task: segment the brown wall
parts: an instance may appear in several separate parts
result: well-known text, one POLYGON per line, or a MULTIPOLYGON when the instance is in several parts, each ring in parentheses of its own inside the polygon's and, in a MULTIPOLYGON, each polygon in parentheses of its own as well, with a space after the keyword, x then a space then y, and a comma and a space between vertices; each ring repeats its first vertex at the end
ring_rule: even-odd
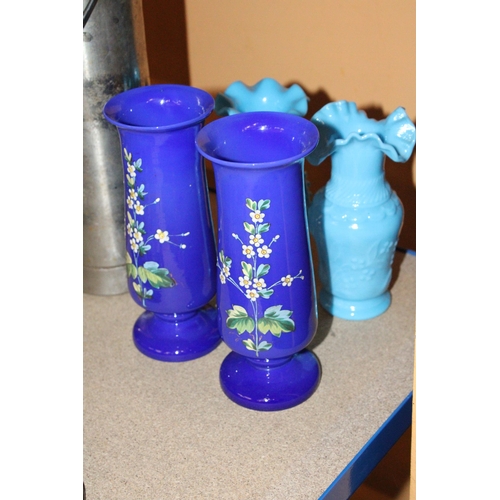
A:
MULTIPOLYGON (((372 118, 382 119, 399 106, 403 106, 412 120, 416 122, 416 39, 416 0, 311 0, 307 2, 298 0, 143 0, 151 83, 185 83, 205 89, 214 96, 237 79, 251 86, 264 77, 273 77, 285 86, 297 82, 310 97, 308 119, 325 104, 337 100, 352 100, 372 118)), ((405 208, 405 221, 399 245, 416 250, 415 153, 407 163, 401 165, 386 160, 387 179, 401 199, 405 208)), ((330 163, 328 159, 318 167, 305 164, 313 193, 327 182, 330 174, 330 163)))

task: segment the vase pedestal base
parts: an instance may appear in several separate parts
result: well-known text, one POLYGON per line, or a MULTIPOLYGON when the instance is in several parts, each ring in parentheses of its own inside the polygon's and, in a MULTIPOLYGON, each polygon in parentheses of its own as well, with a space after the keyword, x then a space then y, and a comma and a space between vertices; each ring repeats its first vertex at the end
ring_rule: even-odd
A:
POLYGON ((220 384, 227 397, 237 404, 250 409, 262 411, 274 411, 287 409, 295 406, 303 402, 313 394, 319 383, 321 376, 321 370, 319 362, 315 355, 306 349, 290 357, 272 360, 266 359, 251 359, 234 352, 228 354, 221 365, 220 374, 220 384))
POLYGON ((140 352, 153 359, 169 362, 179 362, 191 360, 204 356, 216 348, 221 341, 217 325, 217 312, 215 308, 206 308, 183 314, 163 314, 148 312, 143 313, 137 320, 134 326, 133 333, 134 344, 140 352))
POLYGON ((382 314, 388 309, 391 303, 391 296, 389 291, 387 291, 377 297, 363 300, 347 300, 333 295, 323 289, 319 295, 319 301, 323 308, 332 315, 347 320, 365 320, 373 318, 382 314))

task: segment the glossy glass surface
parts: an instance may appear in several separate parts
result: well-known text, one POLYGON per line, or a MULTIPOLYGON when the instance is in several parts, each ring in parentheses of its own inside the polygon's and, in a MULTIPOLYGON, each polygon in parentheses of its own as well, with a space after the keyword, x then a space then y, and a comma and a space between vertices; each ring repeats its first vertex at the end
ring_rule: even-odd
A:
POLYGON ((233 401, 250 408, 262 410, 284 409, 300 403, 311 394, 319 381, 320 372, 316 358, 310 353, 297 354, 309 344, 317 328, 316 299, 305 204, 302 159, 314 149, 320 136, 312 123, 302 118, 280 112, 251 112, 233 115, 214 121, 201 130, 196 141, 200 153, 213 162, 217 194, 218 218, 218 259, 219 277, 217 291, 219 329, 224 340, 234 353, 226 358, 221 368, 221 383, 225 392, 233 401), (287 383, 296 388, 281 400, 278 396, 287 383), (316 374, 311 377, 300 375, 303 371, 316 374), (278 373, 285 374, 286 383, 278 373))
POLYGON ((415 127, 402 108, 397 108, 387 119, 380 121, 368 119, 365 113, 357 110, 355 103, 340 101, 326 105, 311 118, 321 132, 318 148, 307 158, 314 165, 320 164, 327 156, 332 155, 332 175, 326 186, 317 192, 309 209, 310 230, 317 243, 320 263, 319 274, 322 285, 319 302, 331 314, 345 319, 364 320, 380 315, 390 306, 390 294, 388 290, 392 274, 392 263, 403 220, 403 206, 385 179, 384 172, 384 154, 397 162, 407 162, 415 146, 415 127))
POLYGON ((204 91, 187 86, 173 85, 154 85, 131 90, 113 97, 104 107, 104 117, 117 128, 120 136, 124 171, 127 242, 127 270, 130 294, 134 300, 148 311, 138 321, 134 329, 134 339, 137 347, 148 356, 165 361, 182 361, 196 357, 195 337, 199 345, 199 355, 207 354, 207 344, 215 348, 220 341, 213 317, 203 309, 215 294, 216 266, 216 253, 203 160, 196 150, 195 138, 205 118, 213 108, 213 99, 204 91), (195 329, 205 324, 203 336, 195 329))
POLYGON ((217 95, 215 102, 215 110, 217 114, 223 116, 256 111, 272 111, 289 113, 294 115, 303 116, 307 113, 308 105, 308 99, 303 89, 299 85, 293 84, 288 89, 272 78, 264 78, 252 86, 247 85, 240 81, 233 82, 224 92, 217 95))

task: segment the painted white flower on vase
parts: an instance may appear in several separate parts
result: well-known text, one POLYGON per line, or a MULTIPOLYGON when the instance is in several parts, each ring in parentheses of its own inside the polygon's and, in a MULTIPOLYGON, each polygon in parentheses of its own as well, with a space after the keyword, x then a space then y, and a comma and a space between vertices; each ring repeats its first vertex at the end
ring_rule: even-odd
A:
POLYGON ((259 210, 255 210, 255 211, 250 213, 250 216, 252 220, 254 223, 258 223, 262 222, 265 216, 266 215, 259 210))
POLYGON ((271 253, 272 253, 272 249, 270 249, 267 245, 263 245, 263 246, 257 249, 260 258, 269 258, 271 253))
POLYGON ((250 245, 242 245, 242 252, 246 257, 250 259, 251 258, 254 256, 255 256, 255 252, 252 246, 250 245))
POLYGON ((131 239, 130 241, 130 245, 134 253, 137 253, 139 249, 139 246, 135 239, 131 239))
POLYGON ((154 237, 161 243, 168 242, 169 240, 169 235, 168 231, 163 231, 160 229, 158 229, 154 237))
POLYGON ((240 286, 244 287, 248 289, 249 288, 251 284, 251 280, 246 276, 242 276, 244 277, 239 277, 239 282, 240 286))
POLYGON ((144 215, 144 208, 145 208, 139 201, 136 201, 135 205, 134 203, 134 209, 136 213, 136 214, 140 215, 144 215))
POLYGON ((247 298, 254 302, 255 301, 256 301, 259 295, 258 294, 256 290, 252 289, 248 289, 247 291, 246 289, 246 294, 247 298))
POLYGON ((253 281, 253 287, 259 290, 264 289, 266 288, 266 284, 263 278, 254 278, 253 281))
POLYGON ((264 241, 260 234, 256 234, 254 235, 250 235, 249 240, 250 244, 256 247, 259 247, 264 241))

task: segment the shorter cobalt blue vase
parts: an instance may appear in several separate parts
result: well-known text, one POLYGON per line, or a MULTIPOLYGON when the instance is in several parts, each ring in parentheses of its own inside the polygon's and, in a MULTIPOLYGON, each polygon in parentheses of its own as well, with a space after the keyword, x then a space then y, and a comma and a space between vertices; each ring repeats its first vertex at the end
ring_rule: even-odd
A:
POLYGON ((288 113, 272 112, 247 112, 224 117, 209 124, 198 133, 196 141, 199 152, 213 163, 215 177, 218 212, 218 264, 219 274, 217 297, 219 329, 224 341, 232 350, 221 365, 220 380, 223 391, 233 401, 242 406, 256 410, 282 410, 300 404, 313 394, 320 380, 320 365, 315 355, 306 348, 314 336, 317 326, 317 308, 304 191, 303 158, 315 148, 319 137, 316 127, 308 120, 288 113))
MULTIPOLYGON (((277 81, 271 78, 263 78, 253 86, 249 86, 240 81, 232 82, 223 93, 219 93, 215 100, 215 111, 219 116, 224 116, 247 112, 262 111, 282 112, 289 113, 294 115, 303 116, 307 113, 309 99, 305 92, 298 84, 294 84, 287 88, 283 86, 277 81)), ((309 188, 309 182, 307 178, 307 174, 304 169, 304 175, 306 190, 306 202, 308 206, 312 197, 309 188)))
POLYGON ((195 148, 195 138, 205 119, 213 111, 214 99, 203 90, 181 85, 151 85, 126 91, 113 97, 104 107, 104 117, 119 130, 124 170, 128 284, 130 293, 135 302, 147 310, 136 321, 133 330, 134 344, 143 354, 161 361, 187 361, 207 354, 220 344, 215 308, 206 306, 215 295, 217 270, 215 245, 203 159, 195 148))
POLYGON ((403 220, 403 208, 399 199, 385 179, 384 168, 385 155, 395 162, 404 162, 409 159, 415 144, 415 127, 402 107, 398 108, 384 120, 378 121, 371 119, 352 102, 338 101, 326 105, 311 118, 320 131, 320 144, 307 159, 312 165, 317 165, 331 155, 332 175, 326 186, 317 192, 309 209, 309 220, 311 232, 317 245, 319 258, 319 275, 322 286, 319 297, 321 305, 332 315, 349 320, 366 320, 384 313, 391 304, 391 296, 388 288, 391 280, 393 259, 403 220))

